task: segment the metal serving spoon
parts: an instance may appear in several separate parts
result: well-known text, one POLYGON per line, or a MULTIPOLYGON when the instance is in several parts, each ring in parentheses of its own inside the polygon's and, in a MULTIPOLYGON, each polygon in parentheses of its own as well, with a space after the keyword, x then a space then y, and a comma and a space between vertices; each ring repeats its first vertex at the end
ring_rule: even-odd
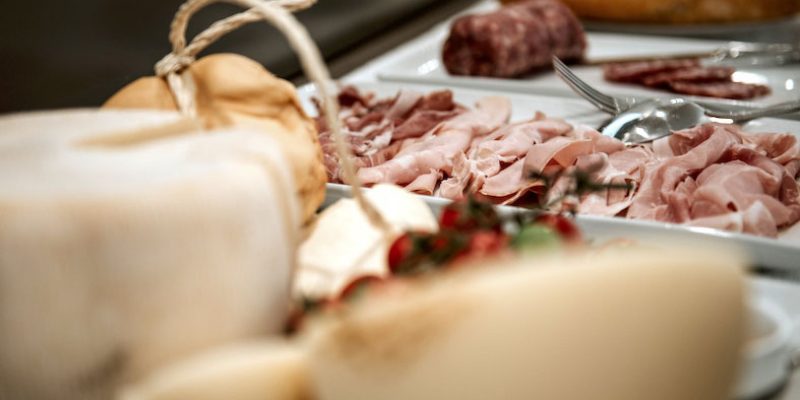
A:
POLYGON ((695 103, 679 99, 650 99, 636 104, 612 118, 599 128, 603 135, 614 137, 626 143, 635 144, 651 142, 662 137, 670 135, 672 131, 690 128, 697 125, 715 120, 706 115, 705 109, 695 103))
POLYGON ((792 113, 800 110, 800 100, 775 104, 767 107, 738 110, 716 110, 683 98, 653 99, 620 98, 607 95, 592 87, 580 78, 556 57, 552 57, 556 74, 578 94, 603 111, 613 115, 612 119, 599 128, 603 134, 615 137, 626 143, 646 143, 668 135, 673 131, 692 127, 707 122, 734 123, 743 123, 757 118, 792 113))

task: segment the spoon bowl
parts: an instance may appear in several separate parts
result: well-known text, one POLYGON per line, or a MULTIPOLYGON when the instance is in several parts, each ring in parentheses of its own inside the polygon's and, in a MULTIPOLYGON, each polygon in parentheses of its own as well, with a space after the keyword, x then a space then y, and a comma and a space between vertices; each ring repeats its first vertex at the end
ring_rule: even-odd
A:
POLYGON ((712 120, 705 115, 705 110, 697 104, 683 99, 676 98, 674 99, 653 99, 641 102, 622 112, 604 124, 599 129, 604 135, 616 138, 626 143, 634 144, 645 143, 670 135, 672 131, 686 129, 712 120))

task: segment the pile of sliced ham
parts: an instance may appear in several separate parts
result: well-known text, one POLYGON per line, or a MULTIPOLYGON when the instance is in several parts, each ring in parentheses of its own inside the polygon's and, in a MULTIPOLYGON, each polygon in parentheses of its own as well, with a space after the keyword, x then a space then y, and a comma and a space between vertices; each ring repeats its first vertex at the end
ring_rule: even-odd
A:
MULTIPOLYGON (((487 97, 478 101, 473 109, 454 104, 450 91, 433 92, 426 95, 405 91, 390 99, 380 100, 349 87, 344 89, 339 98, 350 144, 358 158, 358 176, 364 184, 395 183, 417 193, 456 199, 470 193, 503 204, 520 204, 528 194, 542 204, 554 203, 571 183, 566 173, 545 193, 543 180, 529 178, 536 175, 554 176, 560 172, 587 171, 594 181, 625 188, 604 190, 581 195, 578 206, 581 213, 649 220, 708 227, 772 237, 800 219, 800 202, 797 178, 800 167, 800 144, 795 136, 787 133, 747 133, 733 125, 708 124, 677 132, 652 144, 629 147, 586 126, 577 126, 538 113, 529 120, 509 123, 511 108, 509 101, 502 97, 487 97)), ((338 183, 337 160, 323 121, 318 119, 330 180, 338 183)))
POLYGON ((769 87, 762 85, 738 82, 731 80, 736 69, 725 66, 701 66, 699 59, 678 59, 674 60, 663 60, 643 61, 609 64, 604 67, 604 79, 614 82, 639 84, 651 88, 668 90, 676 93, 700 96, 734 99, 749 99, 766 95, 770 93, 769 87))

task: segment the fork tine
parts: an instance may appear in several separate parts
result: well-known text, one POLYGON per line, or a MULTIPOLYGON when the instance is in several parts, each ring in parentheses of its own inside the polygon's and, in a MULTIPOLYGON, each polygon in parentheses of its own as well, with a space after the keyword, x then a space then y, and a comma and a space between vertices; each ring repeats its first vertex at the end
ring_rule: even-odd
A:
POLYGON ((617 106, 613 103, 609 104, 605 99, 599 98, 595 94, 587 90, 579 84, 580 80, 572 74, 568 71, 565 71, 563 64, 558 59, 554 57, 554 65, 556 74, 569 86, 578 94, 601 110, 611 114, 615 114, 619 111, 617 106))
POLYGON ((559 59, 554 56, 554 64, 558 70, 562 72, 566 77, 583 89, 583 91, 602 101, 610 106, 616 106, 615 98, 604 94, 597 90, 577 76, 574 72, 559 59))
POLYGON ((558 76, 563 80, 575 91, 580 95, 588 100, 603 110, 610 113, 617 113, 620 111, 617 100, 610 96, 604 94, 598 91, 581 79, 568 67, 559 59, 553 55, 553 65, 558 76), (602 106, 598 105, 599 102, 602 106))

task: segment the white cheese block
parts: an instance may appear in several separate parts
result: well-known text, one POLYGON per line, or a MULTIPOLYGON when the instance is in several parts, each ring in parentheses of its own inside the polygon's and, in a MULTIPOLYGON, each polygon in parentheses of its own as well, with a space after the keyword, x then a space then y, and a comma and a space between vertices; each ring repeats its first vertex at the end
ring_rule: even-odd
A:
POLYGON ((406 231, 434 232, 439 228, 436 219, 427 204, 418 196, 396 185, 380 184, 365 192, 365 197, 384 218, 393 231, 387 236, 369 221, 365 213, 353 199, 342 199, 325 209, 318 217, 308 237, 302 244, 299 251, 299 268, 294 291, 296 296, 305 296, 311 298, 323 298, 337 295, 350 280, 361 275, 388 276, 388 249, 393 240, 406 231))
POLYGON ((11 115, 0 119, 0 398, 108 398, 116 386, 199 349, 255 335, 278 331, 283 323, 288 302, 300 221, 290 172, 276 142, 262 133, 230 130, 201 133, 192 123, 171 112, 81 110, 11 115))
POLYGON ((507 267, 486 265, 490 269, 437 280, 397 296, 369 298, 313 327, 308 357, 311 380, 319 399, 353 400, 366 399, 550 399, 573 400, 598 399, 621 400, 728 399, 735 378, 739 351, 744 339, 744 295, 740 261, 728 253, 706 252, 675 249, 665 252, 660 251, 609 253, 585 257, 512 261, 507 267))

